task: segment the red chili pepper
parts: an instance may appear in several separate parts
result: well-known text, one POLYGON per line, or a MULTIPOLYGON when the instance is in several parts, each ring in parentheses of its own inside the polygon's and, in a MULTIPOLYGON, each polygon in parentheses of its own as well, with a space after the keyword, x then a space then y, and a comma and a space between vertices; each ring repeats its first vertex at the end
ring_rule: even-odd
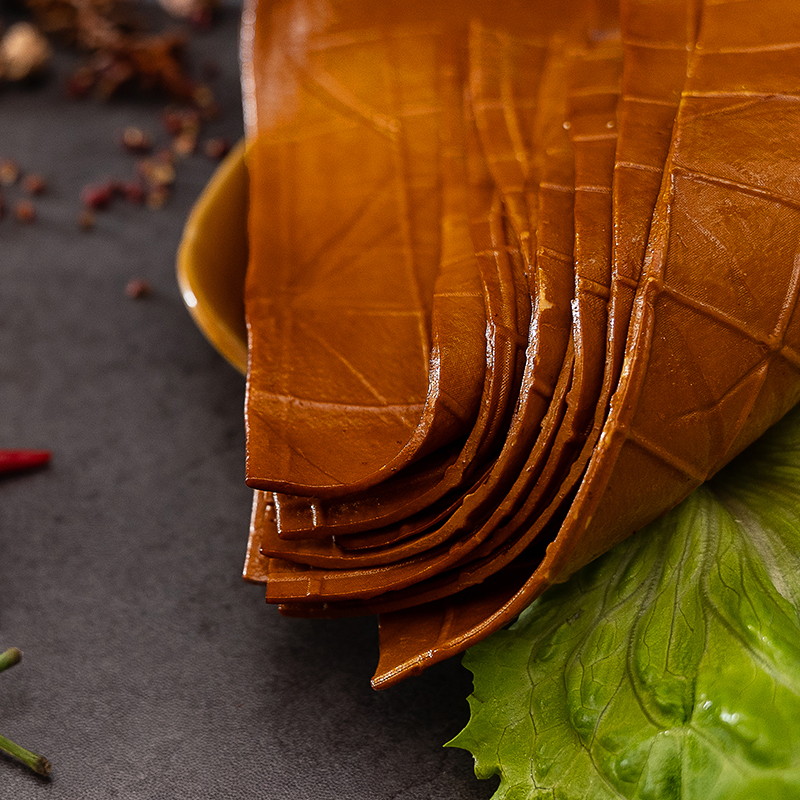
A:
POLYGON ((33 450, 16 449, 14 450, 0 450, 0 473, 8 473, 30 469, 42 466, 46 464, 50 461, 51 455, 51 451, 33 450))

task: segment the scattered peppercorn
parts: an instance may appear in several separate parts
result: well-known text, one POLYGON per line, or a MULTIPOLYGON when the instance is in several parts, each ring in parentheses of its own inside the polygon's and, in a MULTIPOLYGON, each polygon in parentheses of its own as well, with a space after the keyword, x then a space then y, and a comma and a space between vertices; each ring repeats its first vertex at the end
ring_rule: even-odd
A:
POLYGON ((181 132, 182 128, 181 120, 179 114, 175 110, 168 108, 161 114, 161 121, 164 128, 167 133, 172 136, 176 136, 181 132))
POLYGON ((84 209, 78 217, 78 226, 85 231, 89 231, 93 229, 95 225, 95 216, 93 212, 88 209, 84 209))
POLYGON ((15 161, 8 159, 2 159, 0 162, 0 183, 4 186, 10 186, 15 184, 18 180, 20 176, 20 171, 19 167, 15 161))
POLYGON ((139 205, 144 203, 145 199, 145 192, 140 182, 134 181, 130 181, 128 182, 123 182, 119 188, 120 192, 128 202, 139 205))
POLYGON ((22 200, 17 203, 15 207, 15 215, 18 222, 25 224, 29 224, 35 221, 36 217, 36 209, 33 203, 28 200, 22 200))
POLYGON ((148 208, 155 210, 163 208, 168 202, 170 195, 170 191, 167 185, 159 185, 151 188, 146 197, 146 204, 148 208))
POLYGON ((47 184, 44 178, 40 174, 32 173, 24 176, 22 183, 23 188, 28 194, 36 196, 44 194, 47 189, 47 184))
POLYGON ((193 22, 198 16, 199 12, 208 12, 208 21, 210 22, 214 12, 217 8, 219 4, 219 0, 159 0, 160 5, 171 15, 179 18, 183 18, 193 22))
POLYGON ((180 134, 173 139, 173 152, 180 157, 185 157, 194 153, 197 146, 197 134, 188 132, 180 134))
POLYGON ((171 165, 174 165, 175 161, 175 155, 170 147, 165 147, 158 150, 154 155, 156 161, 171 165))
MULTIPOLYGON (((82 0, 24 0, 38 15, 37 24, 72 41, 82 41, 93 53, 67 77, 65 90, 73 98, 83 98, 92 93, 109 98, 117 89, 141 83, 141 87, 166 89, 175 104, 164 109, 160 119, 170 138, 168 145, 154 152, 154 138, 149 131, 134 125, 124 127, 118 137, 122 148, 139 156, 136 176, 129 180, 113 179, 84 186, 80 194, 83 207, 75 219, 79 228, 88 231, 95 227, 95 212, 108 208, 117 196, 133 204, 159 209, 169 201, 176 176, 177 161, 199 151, 212 160, 221 160, 231 147, 223 138, 208 139, 201 144, 200 135, 206 121, 220 114, 214 93, 208 83, 220 75, 220 62, 210 57, 200 64, 201 83, 196 82, 185 73, 180 51, 187 38, 184 34, 140 35, 134 25, 106 14, 108 1, 82 0)), ((0 187, 20 186, 21 192, 12 190, 7 201, 0 190, 0 219, 6 214, 6 204, 18 223, 32 223, 38 218, 33 198, 48 192, 48 183, 41 174, 24 172, 15 160, 0 157, 0 187)), ((180 15, 198 27, 210 25, 218 0, 158 0, 166 4, 177 2, 186 8, 180 15)), ((43 36, 38 44, 21 36, 32 31, 13 25, 5 34, 19 34, 16 43, 25 42, 14 51, 14 58, 33 55, 28 44, 40 45, 36 63, 26 67, 26 74, 34 74, 49 58, 49 45, 43 36)), ((11 42, 10 35, 0 36, 3 47, 11 42)), ((15 77, 5 71, 0 80, 15 77)))
POLYGON ((38 27, 28 22, 17 22, 9 27, 0 41, 0 61, 3 65, 3 79, 10 81, 21 81, 41 73, 46 70, 52 57, 52 49, 47 38, 38 27))
POLYGON ((152 148, 152 141, 150 136, 140 128, 129 126, 124 131, 121 138, 121 142, 124 148, 133 153, 148 153, 152 148))
POLYGON ((200 115, 197 109, 191 108, 181 108, 170 106, 163 111, 161 118, 162 124, 167 133, 174 137, 186 133, 198 133, 200 126, 200 115))
POLYGON ((101 210, 107 208, 111 202, 113 196, 114 186, 112 182, 98 184, 91 184, 84 187, 81 193, 81 200, 86 208, 96 210, 101 210))
POLYGON ((152 292, 152 288, 149 282, 142 279, 134 279, 129 281, 126 287, 126 294, 133 299, 140 299, 149 296, 152 292))
POLYGON ((218 161, 225 157, 231 149, 230 143, 224 137, 217 137, 206 140, 203 149, 206 156, 210 159, 218 161))
POLYGON ((151 188, 167 187, 172 185, 175 180, 175 168, 171 162, 159 156, 160 157, 146 158, 139 161, 137 167, 140 175, 151 188))

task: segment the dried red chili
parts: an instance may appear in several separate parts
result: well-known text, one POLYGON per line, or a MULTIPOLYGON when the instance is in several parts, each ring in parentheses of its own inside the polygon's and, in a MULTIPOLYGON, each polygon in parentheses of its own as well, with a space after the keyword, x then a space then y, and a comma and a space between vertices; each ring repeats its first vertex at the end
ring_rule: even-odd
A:
POLYGON ((51 460, 51 452, 44 450, 14 449, 8 450, 0 450, 0 473, 9 473, 31 469, 46 465, 51 460))

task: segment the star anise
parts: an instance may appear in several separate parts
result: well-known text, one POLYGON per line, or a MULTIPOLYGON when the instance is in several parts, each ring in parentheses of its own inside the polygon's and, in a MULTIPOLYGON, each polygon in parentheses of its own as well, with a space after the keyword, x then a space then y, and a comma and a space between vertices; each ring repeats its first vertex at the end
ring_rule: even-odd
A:
POLYGON ((117 0, 25 0, 26 5, 34 15, 42 30, 70 43, 89 55, 68 80, 68 89, 72 95, 96 94, 105 98, 126 87, 147 91, 163 91, 175 100, 195 102, 197 97, 204 97, 206 92, 188 75, 183 60, 183 52, 186 41, 185 35, 177 32, 146 33, 130 13, 130 6, 117 0))

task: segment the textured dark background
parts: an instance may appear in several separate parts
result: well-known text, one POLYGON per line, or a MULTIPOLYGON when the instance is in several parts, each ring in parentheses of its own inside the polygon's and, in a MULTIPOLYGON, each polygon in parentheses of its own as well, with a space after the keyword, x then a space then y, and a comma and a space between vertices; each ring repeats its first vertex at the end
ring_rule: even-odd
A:
MULTIPOLYGON (((171 798, 269 798, 273 800, 475 800, 491 796, 493 784, 476 782, 469 753, 441 747, 468 718, 469 675, 455 659, 382 694, 368 688, 377 657, 377 627, 373 618, 333 622, 286 620, 264 604, 260 589, 240 581, 251 495, 243 482, 243 379, 208 346, 184 309, 174 278, 174 258, 184 219, 215 166, 200 155, 180 165, 173 201, 161 212, 117 203, 88 234, 77 229, 80 188, 89 181, 132 174, 134 159, 115 142, 125 125, 138 125, 159 134, 160 103, 127 99, 109 103, 68 101, 60 85, 70 57, 60 54, 54 78, 35 88, 0 88, 0 155, 46 175, 52 189, 40 202, 37 224, 22 227, 7 215, 0 223, 0 446, 52 448, 53 464, 45 471, 0 480, 0 650, 16 644, 26 653, 22 664, 0 676, 0 732, 47 755, 54 765, 51 780, 40 779, 0 755, 0 798, 69 800, 171 798), (154 296, 134 302, 124 294, 128 279, 139 277, 153 283, 154 296)), ((218 27, 194 38, 190 51, 195 62, 212 55, 222 64, 213 85, 225 113, 205 131, 235 139, 241 135, 236 8, 228 7, 218 27)))

